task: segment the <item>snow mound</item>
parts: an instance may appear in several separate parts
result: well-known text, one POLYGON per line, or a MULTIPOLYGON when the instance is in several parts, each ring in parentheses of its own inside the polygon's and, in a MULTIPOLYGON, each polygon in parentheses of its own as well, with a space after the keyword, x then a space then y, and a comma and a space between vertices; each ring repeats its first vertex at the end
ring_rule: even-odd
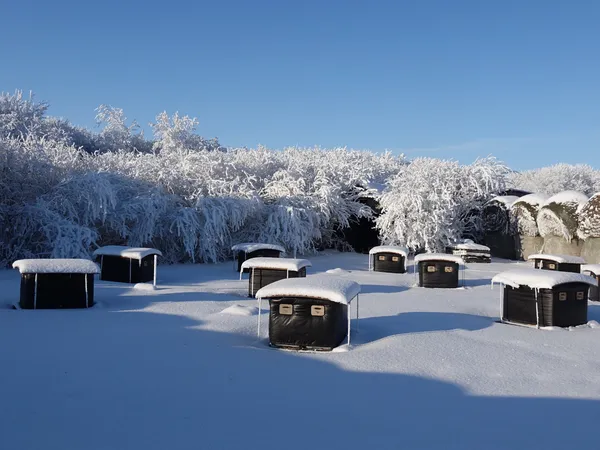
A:
POLYGON ((325 272, 325 273, 330 274, 339 275, 343 275, 350 274, 350 272, 346 270, 339 268, 333 268, 335 269, 330 269, 325 272))
POLYGON ((334 353, 339 353, 348 352, 351 350, 351 346, 347 344, 342 344, 344 345, 341 345, 332 349, 331 352, 334 353))
POLYGON ((222 314, 226 314, 238 316, 252 316, 258 314, 258 308, 253 306, 245 306, 236 304, 226 308, 219 313, 222 314))
POLYGON ((154 291, 158 289, 152 284, 148 283, 137 283, 133 285, 133 289, 137 290, 148 291, 154 291))
POLYGON ((588 324, 587 322, 588 327, 593 329, 600 328, 600 323, 594 320, 590 320, 592 321, 588 321, 588 324))

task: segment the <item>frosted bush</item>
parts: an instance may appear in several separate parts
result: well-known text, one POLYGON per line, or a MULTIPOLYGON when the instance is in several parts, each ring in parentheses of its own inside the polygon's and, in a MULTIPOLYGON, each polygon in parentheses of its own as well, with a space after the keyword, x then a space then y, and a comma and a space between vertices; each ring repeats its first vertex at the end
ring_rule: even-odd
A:
POLYGON ((375 221, 385 244, 401 244, 413 249, 423 249, 427 251, 443 251, 448 243, 461 238, 467 229, 482 230, 481 215, 472 212, 480 210, 492 194, 503 190, 507 168, 492 157, 477 161, 471 165, 461 166, 457 162, 426 158, 418 158, 400 170, 398 174, 391 179, 386 190, 381 197, 382 215, 375 221))
POLYGON ((582 164, 573 165, 562 163, 551 166, 522 172, 515 172, 510 175, 509 184, 513 187, 531 192, 546 194, 550 196, 566 190, 578 191, 589 196, 596 192, 600 191, 600 170, 597 170, 588 165, 582 164))
MULTIPOLYGON (((153 138, 148 140, 120 109, 101 105, 96 112, 100 130, 93 132, 71 125, 68 120, 46 117, 47 105, 17 93, 0 95, 0 265, 6 266, 19 257, 88 256, 97 246, 115 244, 158 247, 163 253, 163 262, 216 262, 231 256, 230 246, 237 242, 262 241, 284 245, 290 254, 300 255, 336 245, 343 230, 361 218, 374 219, 372 209, 364 203, 381 203, 382 213, 375 222, 384 241, 430 250, 442 250, 448 242, 467 235, 474 236, 483 232, 481 211, 486 201, 505 188, 508 168, 490 157, 465 166, 455 162, 422 158, 409 162, 402 155, 382 154, 338 148, 331 149, 290 147, 279 151, 263 148, 224 149, 216 139, 207 140, 196 134, 198 120, 185 115, 160 113, 152 125, 153 138)), ((593 185, 595 173, 585 168, 578 179, 570 169, 551 168, 546 171, 562 184, 568 183, 566 173, 583 186, 593 185)), ((529 182, 526 174, 512 175, 512 182, 529 182)))

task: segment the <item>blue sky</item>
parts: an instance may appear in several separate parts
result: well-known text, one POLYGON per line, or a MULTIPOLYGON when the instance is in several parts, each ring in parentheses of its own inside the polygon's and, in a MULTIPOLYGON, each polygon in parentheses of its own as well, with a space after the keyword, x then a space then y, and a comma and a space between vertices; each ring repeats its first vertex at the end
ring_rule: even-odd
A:
POLYGON ((3 6, 0 75, 0 91, 30 90, 51 104, 50 114, 65 117, 77 124, 93 128, 95 108, 101 103, 123 108, 127 116, 146 126, 162 110, 199 117, 199 134, 218 138, 226 146, 347 146, 352 148, 404 152, 410 157, 431 156, 468 162, 491 153, 518 170, 561 162, 586 163, 600 167, 600 1, 519 0, 437 0, 391 1, 285 0, 132 2, 106 1, 99 2, 14 0, 3 6))

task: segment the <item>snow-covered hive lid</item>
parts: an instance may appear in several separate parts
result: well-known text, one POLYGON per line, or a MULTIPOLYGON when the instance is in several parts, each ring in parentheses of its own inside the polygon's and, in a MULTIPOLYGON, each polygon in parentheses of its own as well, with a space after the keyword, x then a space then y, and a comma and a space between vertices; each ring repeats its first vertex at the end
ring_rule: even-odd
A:
POLYGON ((585 264, 581 266, 581 272, 587 271, 591 272, 597 276, 600 276, 600 264, 585 264))
POLYGON ((542 205, 548 200, 548 196, 544 194, 540 193, 531 193, 533 194, 528 194, 521 197, 514 201, 511 207, 514 207, 520 204, 538 205, 542 205))
POLYGON ((552 196, 545 201, 542 206, 546 206, 552 203, 560 204, 569 203, 577 203, 579 204, 588 202, 588 197, 584 194, 577 191, 569 190, 560 192, 552 196))
POLYGON ((518 200, 521 197, 508 195, 506 196, 498 196, 494 197, 487 202, 487 205, 494 203, 499 203, 504 204, 506 208, 510 208, 514 202, 518 200))
POLYGON ((260 298, 294 297, 313 298, 317 298, 343 304, 348 304, 359 294, 361 289, 359 284, 351 280, 336 275, 320 274, 304 278, 290 278, 277 281, 259 289, 255 297, 260 298))
POLYGON ((95 274, 100 273, 99 266, 91 260, 83 259, 23 259, 15 261, 12 265, 13 268, 18 268, 21 274, 36 273, 67 273, 90 274, 95 274))
POLYGON ((379 253, 392 253, 401 255, 407 258, 409 252, 407 248, 402 246, 384 245, 380 246, 375 246, 369 250, 369 254, 371 255, 379 253))
POLYGON ((151 248, 135 247, 120 246, 116 245, 111 245, 98 248, 93 252, 93 256, 99 256, 103 255, 110 256, 117 256, 140 260, 147 256, 151 255, 155 255, 162 256, 162 254, 159 250, 151 248))
POLYGON ((492 284, 497 283, 519 288, 521 286, 526 286, 537 289, 551 289, 559 285, 567 283, 583 283, 594 286, 598 285, 597 281, 593 278, 589 276, 581 274, 569 272, 553 271, 526 268, 522 269, 515 269, 503 272, 496 275, 492 278, 492 284))
POLYGON ((298 271, 305 267, 311 267, 312 265, 310 261, 305 259, 285 258, 263 257, 256 257, 244 261, 241 266, 241 270, 253 268, 276 269, 298 271))
POLYGON ((528 256, 528 260, 539 260, 537 259, 553 261, 557 263, 578 264, 585 264, 585 260, 581 257, 569 255, 563 255, 541 254, 533 254, 528 256))
POLYGON ((459 250, 470 250, 479 251, 490 252, 490 248, 484 245, 474 243, 470 242, 472 243, 463 243, 455 244, 451 245, 451 248, 459 250))
POLYGON ((449 254, 439 253, 423 253, 415 256, 414 261, 416 263, 427 261, 444 261, 453 262, 459 264, 463 264, 463 259, 459 256, 449 254))
POLYGON ((232 246, 231 249, 233 251, 245 251, 246 253, 250 253, 259 250, 275 250, 279 251, 283 253, 285 252, 285 248, 279 245, 274 244, 260 243, 241 243, 232 246))

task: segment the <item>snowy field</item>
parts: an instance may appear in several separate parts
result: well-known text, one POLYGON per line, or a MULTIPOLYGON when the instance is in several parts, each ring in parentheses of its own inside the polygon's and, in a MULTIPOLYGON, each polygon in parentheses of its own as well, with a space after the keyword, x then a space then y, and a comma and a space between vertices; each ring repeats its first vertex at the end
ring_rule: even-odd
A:
MULTIPOLYGON (((570 330, 539 330, 497 323, 500 307, 500 286, 490 289, 490 278, 518 263, 468 264, 465 288, 446 290, 416 288, 414 275, 368 272, 367 255, 331 253, 313 257, 309 275, 340 267, 341 274, 361 283, 360 320, 349 351, 322 353, 301 353, 270 349, 264 336, 256 338, 257 300, 247 299, 247 278, 240 282, 232 264, 159 266, 159 287, 154 290, 107 282, 96 282, 96 306, 89 310, 11 310, 5 305, 18 300, 19 275, 17 270, 0 271, 0 404, 0 449, 4 450, 305 449, 559 449, 600 448, 600 380, 600 305, 589 303, 589 325, 570 330)), ((267 324, 266 305, 262 323, 267 324)))

